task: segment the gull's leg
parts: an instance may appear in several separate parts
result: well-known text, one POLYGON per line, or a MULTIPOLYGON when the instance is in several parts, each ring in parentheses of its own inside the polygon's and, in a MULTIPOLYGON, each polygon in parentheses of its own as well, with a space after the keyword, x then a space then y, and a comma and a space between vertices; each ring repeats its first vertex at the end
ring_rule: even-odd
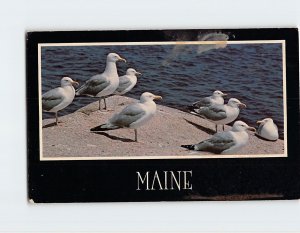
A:
POLYGON ((55 112, 56 121, 56 125, 58 125, 58 112, 55 112))
POLYGON ((103 99, 104 101, 104 109, 107 110, 106 100, 105 96, 103 99))
POLYGON ((223 131, 225 131, 225 125, 223 125, 223 131))
MULTIPOLYGON (((111 109, 107 108, 106 99, 107 98, 103 97, 105 107, 104 108, 105 111, 113 111, 113 109, 111 109)), ((111 98, 112 98, 112 97, 111 96, 111 98)))
POLYGON ((216 123, 215 128, 216 134, 218 131, 217 130, 217 126, 218 126, 216 123))
POLYGON ((135 135, 135 142, 138 142, 137 137, 137 129, 134 129, 135 135))
POLYGON ((99 109, 101 112, 101 99, 103 98, 100 98, 99 101, 99 109))

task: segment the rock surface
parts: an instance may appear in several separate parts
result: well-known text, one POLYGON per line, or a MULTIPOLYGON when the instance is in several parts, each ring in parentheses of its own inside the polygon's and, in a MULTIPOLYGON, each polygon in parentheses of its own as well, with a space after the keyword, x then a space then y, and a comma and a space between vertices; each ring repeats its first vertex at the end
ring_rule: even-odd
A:
MULTIPOLYGON (((210 137, 214 132, 214 124, 191 114, 175 109, 159 105, 157 107, 157 112, 150 122, 138 129, 138 136, 139 142, 134 142, 134 131, 131 129, 120 129, 98 133, 90 132, 90 128, 105 123, 114 113, 118 113, 127 105, 137 100, 126 97, 114 96, 107 99, 107 103, 109 107, 115 105, 115 111, 102 112, 98 110, 98 101, 86 106, 71 114, 58 118, 61 123, 57 126, 53 125, 54 119, 44 119, 42 132, 43 144, 43 159, 51 158, 74 157, 80 158, 85 157, 97 157, 97 159, 108 159, 108 157, 132 159, 147 158, 175 157, 182 158, 204 158, 233 157, 237 156, 246 157, 250 157, 263 154, 264 157, 273 156, 282 156, 284 149, 284 140, 279 140, 272 142, 266 141, 258 138, 251 132, 249 133, 250 137, 249 143, 236 155, 232 156, 216 155, 205 152, 191 152, 179 146, 183 144, 195 144, 210 137)), ((224 130, 229 130, 231 126, 226 126, 224 130)))

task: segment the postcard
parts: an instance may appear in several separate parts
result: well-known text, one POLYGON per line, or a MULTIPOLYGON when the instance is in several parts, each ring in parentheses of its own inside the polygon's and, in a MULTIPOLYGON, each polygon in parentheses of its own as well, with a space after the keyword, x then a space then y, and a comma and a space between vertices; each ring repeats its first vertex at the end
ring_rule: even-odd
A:
POLYGON ((93 202, 116 201, 156 201, 290 199, 299 198, 299 161, 298 151, 299 100, 298 29, 284 29, 181 30, 115 31, 27 32, 28 175, 29 199, 33 202, 93 202))

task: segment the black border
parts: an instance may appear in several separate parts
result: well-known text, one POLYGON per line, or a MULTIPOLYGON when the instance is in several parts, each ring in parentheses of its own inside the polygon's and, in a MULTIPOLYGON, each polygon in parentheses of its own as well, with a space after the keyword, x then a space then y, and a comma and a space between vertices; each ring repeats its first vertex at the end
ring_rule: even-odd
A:
POLYGON ((226 29, 200 30, 196 29, 186 30, 147 30, 125 31, 67 31, 45 32, 28 32, 26 36, 27 116, 28 185, 28 198, 36 202, 104 202, 127 201, 169 201, 192 200, 227 200, 280 199, 297 199, 300 195, 300 186, 299 175, 300 171, 299 144, 299 70, 298 29, 293 28, 285 29, 226 29), (105 160, 79 161, 39 161, 39 121, 38 98, 38 43, 98 42, 126 42, 167 41, 185 40, 196 41, 199 32, 223 32, 230 35, 229 40, 286 40, 287 107, 288 158, 198 159, 118 160, 109 161, 105 160), (136 191, 136 171, 156 171, 172 170, 193 170, 193 191, 136 191))

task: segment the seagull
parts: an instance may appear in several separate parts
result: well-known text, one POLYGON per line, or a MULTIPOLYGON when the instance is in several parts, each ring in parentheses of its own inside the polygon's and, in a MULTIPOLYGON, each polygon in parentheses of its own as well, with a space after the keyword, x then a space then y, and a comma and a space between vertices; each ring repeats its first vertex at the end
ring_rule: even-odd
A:
POLYGON ((99 110, 101 110, 101 99, 103 99, 105 105, 104 109, 106 109, 107 108, 106 103, 106 99, 105 101, 106 96, 113 94, 118 87, 119 85, 119 77, 117 71, 116 62, 118 61, 122 61, 126 62, 126 60, 115 53, 109 53, 107 56, 106 67, 103 73, 92 76, 89 80, 76 91, 76 95, 84 95, 96 97, 100 97, 99 102, 99 110))
POLYGON ((224 125, 233 122, 238 116, 240 111, 239 107, 246 107, 246 105, 235 98, 230 98, 227 104, 223 105, 221 104, 215 104, 205 107, 201 107, 193 112, 191 113, 206 119, 213 123, 215 123, 216 127, 216 133, 217 131, 217 126, 219 125, 223 125, 223 132, 224 130, 224 125))
POLYGON ((256 122, 261 125, 259 125, 259 126, 256 134, 261 137, 268 140, 272 141, 276 141, 279 137, 278 130, 278 128, 271 118, 266 118, 264 119, 256 122))
POLYGON ((75 96, 75 90, 73 86, 74 84, 79 85, 79 83, 75 81, 74 81, 69 77, 63 77, 61 80, 61 87, 58 87, 54 89, 50 90, 42 95, 42 109, 47 112, 55 112, 56 121, 56 125, 58 125, 58 112, 66 107, 71 104, 75 96))
POLYGON ((127 128, 134 129, 135 133, 135 140, 137 143, 137 128, 138 128, 146 123, 155 115, 156 111, 156 104, 153 100, 161 100, 162 98, 161 96, 157 96, 153 94, 148 92, 144 92, 141 96, 139 102, 131 104, 124 108, 120 113, 116 114, 104 124, 98 126, 91 129, 91 131, 105 131, 117 129, 122 128, 127 128))
POLYGON ((247 144, 249 139, 249 136, 246 130, 253 131, 255 132, 255 128, 248 126, 245 122, 241 121, 236 121, 233 126, 231 130, 226 132, 220 132, 215 134, 209 139, 203 141, 197 144, 189 145, 183 145, 180 147, 186 148, 190 150, 201 151, 206 151, 211 152, 217 154, 234 154, 247 144))
POLYGON ((113 93, 116 95, 123 95, 128 92, 136 85, 137 81, 137 76, 135 75, 141 75, 141 73, 136 71, 136 70, 132 68, 128 68, 126 72, 126 75, 124 75, 119 77, 119 85, 115 92, 113 93))
POLYGON ((217 90, 215 91, 214 91, 212 96, 202 98, 198 101, 192 104, 193 105, 188 108, 192 111, 195 111, 195 109, 199 109, 201 107, 205 107, 214 104, 224 104, 224 98, 222 98, 228 94, 226 94, 221 91, 217 90))

